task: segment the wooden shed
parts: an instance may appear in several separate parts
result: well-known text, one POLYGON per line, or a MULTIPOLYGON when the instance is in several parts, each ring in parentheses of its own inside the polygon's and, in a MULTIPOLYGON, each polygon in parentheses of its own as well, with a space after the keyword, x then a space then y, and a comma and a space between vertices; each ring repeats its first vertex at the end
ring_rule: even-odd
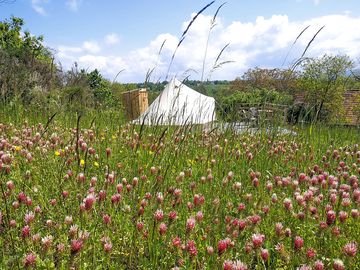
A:
POLYGON ((346 124, 353 125, 360 125, 360 90, 347 90, 344 94, 344 102, 345 118, 346 124))
POLYGON ((126 117, 130 120, 132 120, 138 118, 148 107, 148 93, 146 88, 141 88, 126 92, 125 91, 122 95, 123 105, 124 105, 126 117))

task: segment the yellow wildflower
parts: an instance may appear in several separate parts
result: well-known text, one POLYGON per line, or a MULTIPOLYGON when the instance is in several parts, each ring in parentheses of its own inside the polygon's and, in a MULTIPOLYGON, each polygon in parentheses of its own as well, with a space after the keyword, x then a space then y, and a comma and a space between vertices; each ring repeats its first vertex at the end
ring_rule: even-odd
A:
POLYGON ((54 155, 55 153, 55 156, 60 156, 60 152, 59 151, 55 151, 54 155))
POLYGON ((188 165, 194 165, 195 164, 195 160, 188 159, 187 161, 188 165))
POLYGON ((85 162, 82 158, 80 161, 80 165, 83 166, 85 165, 85 162))
POLYGON ((99 167, 99 163, 95 161, 94 164, 95 167, 99 167))

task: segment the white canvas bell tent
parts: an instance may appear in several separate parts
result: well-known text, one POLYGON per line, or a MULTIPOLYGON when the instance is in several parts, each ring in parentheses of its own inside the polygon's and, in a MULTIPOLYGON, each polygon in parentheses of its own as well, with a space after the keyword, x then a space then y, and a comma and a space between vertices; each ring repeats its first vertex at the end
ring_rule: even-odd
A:
POLYGON ((204 95, 190 88, 175 78, 173 78, 165 87, 161 93, 141 116, 132 122, 136 124, 155 125, 180 125, 203 124, 211 122, 215 120, 215 99, 204 95))

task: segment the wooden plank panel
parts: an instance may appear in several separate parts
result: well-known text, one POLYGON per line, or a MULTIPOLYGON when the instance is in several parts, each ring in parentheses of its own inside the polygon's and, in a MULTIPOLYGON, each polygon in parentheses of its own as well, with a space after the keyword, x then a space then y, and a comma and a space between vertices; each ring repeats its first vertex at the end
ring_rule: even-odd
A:
POLYGON ((125 114, 127 118, 127 119, 131 120, 135 119, 141 115, 148 107, 148 93, 146 89, 144 88, 139 88, 141 89, 136 89, 131 91, 125 92, 122 95, 123 104, 125 109, 125 114))

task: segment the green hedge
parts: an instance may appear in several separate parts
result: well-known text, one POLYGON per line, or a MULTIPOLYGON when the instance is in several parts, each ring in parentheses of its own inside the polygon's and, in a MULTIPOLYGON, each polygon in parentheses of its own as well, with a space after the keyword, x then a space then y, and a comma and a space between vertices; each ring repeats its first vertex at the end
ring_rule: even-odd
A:
POLYGON ((243 106, 247 104, 251 105, 256 104, 259 106, 270 103, 273 104, 289 105, 292 104, 292 96, 287 94, 277 92, 277 91, 265 89, 255 89, 248 92, 237 92, 229 96, 225 97, 220 100, 218 109, 219 113, 224 119, 229 120, 235 120, 237 113, 239 109, 239 106, 243 106))

